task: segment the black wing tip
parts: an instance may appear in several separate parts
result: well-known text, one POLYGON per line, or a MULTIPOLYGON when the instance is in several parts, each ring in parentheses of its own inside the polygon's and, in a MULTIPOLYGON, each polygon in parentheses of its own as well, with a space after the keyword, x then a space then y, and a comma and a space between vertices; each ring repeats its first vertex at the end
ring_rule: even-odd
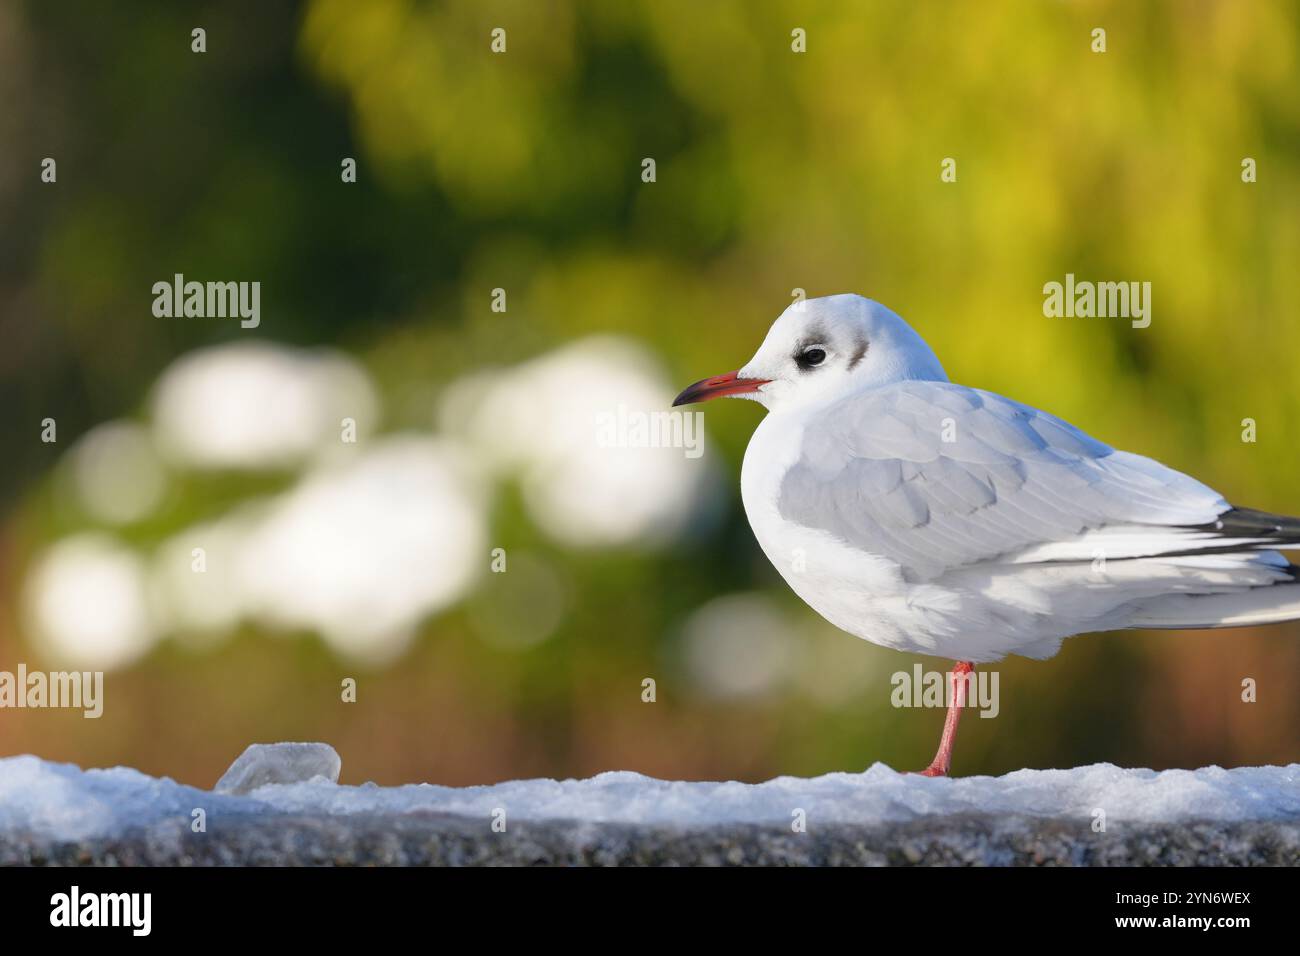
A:
MULTIPOLYGON (((1300 550, 1300 518, 1277 514, 1246 508, 1230 507, 1213 520, 1202 524, 1182 526, 1188 530, 1235 542, 1246 541, 1245 550, 1273 549, 1280 550, 1300 550)), ((1211 548, 1197 548, 1192 551, 1200 553, 1213 553, 1217 551, 1234 552, 1243 549, 1243 545, 1236 543, 1219 549, 1211 548)))
POLYGON ((1255 509, 1231 507, 1212 522, 1197 527, 1202 530, 1226 537, 1264 537, 1284 539, 1300 539, 1300 518, 1260 511, 1255 509))

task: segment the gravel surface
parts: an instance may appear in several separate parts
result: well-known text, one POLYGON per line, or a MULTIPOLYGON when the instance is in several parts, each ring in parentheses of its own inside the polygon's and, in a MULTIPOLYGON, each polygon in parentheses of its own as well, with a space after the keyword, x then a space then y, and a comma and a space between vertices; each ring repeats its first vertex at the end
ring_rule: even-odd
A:
POLYGON ((112 837, 62 842, 39 836, 10 835, 0 843, 0 865, 453 865, 457 866, 748 865, 798 866, 959 865, 1181 866, 1300 865, 1300 822, 1208 822, 1171 825, 1118 824, 1099 834, 1078 820, 970 815, 917 820, 886 826, 827 824, 797 834, 784 827, 735 824, 711 827, 677 827, 549 821, 510 823, 505 833, 494 833, 483 819, 441 814, 358 815, 301 815, 232 817, 210 825, 207 833, 193 833, 185 820, 168 821, 112 837))

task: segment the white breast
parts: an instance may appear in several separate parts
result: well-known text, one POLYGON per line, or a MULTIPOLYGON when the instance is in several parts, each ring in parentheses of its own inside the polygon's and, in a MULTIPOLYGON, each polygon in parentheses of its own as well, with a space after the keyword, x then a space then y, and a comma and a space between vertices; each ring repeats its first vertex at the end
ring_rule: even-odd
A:
POLYGON ((921 653, 942 653, 922 630, 900 627, 900 613, 908 621, 916 612, 909 605, 909 593, 915 590, 904 582, 898 565, 889 559, 854 549, 826 532, 794 523, 780 516, 777 503, 782 479, 799 454, 804 430, 803 416, 770 414, 759 424, 746 450, 741 475, 742 500, 750 524, 763 551, 797 595, 832 624, 856 636, 887 647, 921 653))

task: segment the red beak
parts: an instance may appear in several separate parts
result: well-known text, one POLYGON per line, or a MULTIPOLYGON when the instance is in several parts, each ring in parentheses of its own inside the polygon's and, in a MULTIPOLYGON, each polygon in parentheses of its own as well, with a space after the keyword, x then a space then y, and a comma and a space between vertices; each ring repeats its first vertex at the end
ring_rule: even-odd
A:
POLYGON ((755 379, 740 379, 737 372, 733 371, 699 381, 689 386, 678 395, 672 404, 676 406, 706 401, 715 398, 737 396, 756 392, 760 386, 766 384, 771 380, 755 379))

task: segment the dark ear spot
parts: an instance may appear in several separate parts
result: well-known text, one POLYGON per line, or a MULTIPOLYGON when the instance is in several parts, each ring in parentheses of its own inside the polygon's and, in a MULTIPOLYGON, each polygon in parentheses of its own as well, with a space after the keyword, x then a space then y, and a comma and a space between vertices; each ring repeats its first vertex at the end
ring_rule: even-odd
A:
POLYGON ((862 359, 868 350, 869 344, 865 337, 856 339, 854 350, 847 365, 847 369, 851 371, 862 359))

